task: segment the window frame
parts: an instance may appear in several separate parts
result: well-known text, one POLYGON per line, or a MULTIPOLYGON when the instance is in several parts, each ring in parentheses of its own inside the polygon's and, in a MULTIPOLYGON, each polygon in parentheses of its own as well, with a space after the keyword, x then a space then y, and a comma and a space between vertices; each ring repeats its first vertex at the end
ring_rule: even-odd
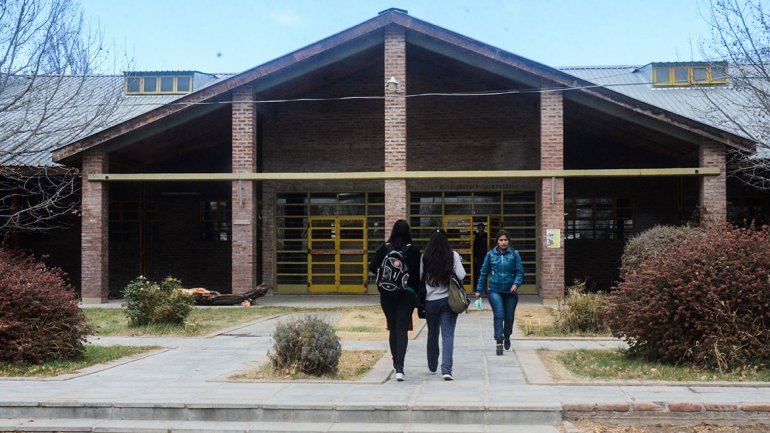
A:
POLYGON ((157 74, 153 75, 126 75, 124 82, 124 93, 127 95, 160 95, 183 94, 189 94, 193 92, 193 85, 194 77, 190 74, 182 74, 170 75, 157 74), (163 91, 161 85, 163 79, 167 79, 172 78, 172 91, 163 91), (149 91, 145 89, 145 79, 155 79, 156 82, 155 91, 149 91), (179 90, 179 79, 184 78, 188 79, 189 85, 187 90, 179 90), (129 91, 129 80, 138 80, 139 87, 139 91, 129 91))
POLYGON ((591 196, 589 197, 571 197, 565 199, 565 238, 569 240, 629 240, 634 234, 634 204, 630 198, 620 197, 603 197, 591 196), (590 209, 590 215, 578 216, 578 209, 590 209), (608 217, 600 215, 599 211, 608 211, 612 214, 608 217), (578 233, 582 233, 591 231, 590 236, 579 236, 578 233), (608 234, 608 236, 600 236, 596 233, 608 234), (625 226, 630 220, 630 226, 625 226), (588 200, 586 204, 579 204, 588 200), (607 201, 611 203, 601 203, 607 201))
POLYGON ((683 64, 659 65, 652 64, 652 83, 653 87, 684 87, 701 86, 720 85, 727 84, 728 74, 727 64, 721 65, 696 64, 692 65, 683 64), (676 71, 684 69, 687 71, 687 81, 676 81, 676 71), (695 70, 706 70, 705 80, 695 80, 695 70), (722 70, 723 78, 714 78, 714 69, 722 70))
POLYGON ((232 217, 231 202, 228 200, 221 200, 214 199, 210 200, 200 200, 200 212, 199 216, 200 228, 200 240, 207 242, 230 242, 232 239, 232 217), (217 205, 213 209, 211 206, 212 202, 217 205), (225 234, 225 239, 222 238, 222 234, 225 234))

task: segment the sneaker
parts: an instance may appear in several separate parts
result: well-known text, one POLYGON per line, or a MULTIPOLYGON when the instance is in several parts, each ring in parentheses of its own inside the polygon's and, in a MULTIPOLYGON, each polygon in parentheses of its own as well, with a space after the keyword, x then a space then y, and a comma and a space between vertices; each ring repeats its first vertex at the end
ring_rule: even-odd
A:
POLYGON ((507 352, 508 349, 509 351, 511 347, 511 343, 509 338, 505 338, 504 341, 504 348, 507 352))
POLYGON ((443 374, 443 380, 447 381, 451 381, 453 380, 453 376, 450 374, 443 374))
POLYGON ((400 382, 403 381, 404 381, 405 377, 404 373, 396 373, 396 380, 400 382))
POLYGON ((499 356, 503 354, 503 345, 502 341, 498 341, 496 345, 496 354, 499 356))
POLYGON ((436 370, 429 370, 429 374, 432 375, 436 375, 436 370))

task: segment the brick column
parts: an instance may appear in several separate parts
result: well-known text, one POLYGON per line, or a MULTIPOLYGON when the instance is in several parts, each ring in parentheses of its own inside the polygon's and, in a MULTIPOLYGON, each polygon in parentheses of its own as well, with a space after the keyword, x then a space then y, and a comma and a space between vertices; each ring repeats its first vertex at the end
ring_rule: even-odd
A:
MULTIPOLYGON (((562 298, 564 294, 564 265, 565 259, 563 242, 565 233, 564 220, 564 178, 553 179, 548 178, 542 180, 541 190, 540 229, 541 246, 540 251, 540 269, 538 278, 540 285, 540 295, 545 299, 562 298), (560 248, 548 248, 546 233, 548 229, 560 229, 560 248)), ((541 114, 540 118, 541 136, 541 170, 556 170, 564 168, 563 157, 564 138, 563 123, 563 98, 560 92, 541 93, 541 114)))
POLYGON ((717 176, 702 176, 700 179, 700 198, 699 203, 701 207, 701 213, 700 215, 701 223, 716 222, 725 222, 727 218, 726 177, 726 158, 724 145, 712 142, 705 142, 699 148, 699 166, 704 167, 716 167, 720 169, 720 174, 717 176))
POLYGON ((82 206, 81 229, 81 295, 83 303, 103 303, 107 301, 109 289, 108 266, 109 262, 108 221, 108 184, 103 182, 91 182, 87 180, 88 174, 97 173, 106 173, 108 169, 108 158, 102 147, 96 147, 83 152, 82 173, 82 206))
MULTIPOLYGON (((385 104, 384 111, 384 169, 386 171, 407 171, 406 156, 406 101, 404 97, 406 93, 406 45, 404 28, 387 28, 385 32, 384 51, 385 104), (391 77, 395 79, 396 83, 392 83, 391 77)), ((395 221, 399 219, 405 219, 407 215, 407 196, 406 179, 400 180, 385 180, 385 230, 387 239, 395 221)))
MULTIPOLYGON (((257 229, 255 188, 252 181, 233 181, 231 189, 232 217, 232 294, 240 294, 256 287, 256 237, 257 229)), ((253 90, 249 85, 233 91, 232 114, 232 173, 252 173, 256 171, 256 113, 253 90)))

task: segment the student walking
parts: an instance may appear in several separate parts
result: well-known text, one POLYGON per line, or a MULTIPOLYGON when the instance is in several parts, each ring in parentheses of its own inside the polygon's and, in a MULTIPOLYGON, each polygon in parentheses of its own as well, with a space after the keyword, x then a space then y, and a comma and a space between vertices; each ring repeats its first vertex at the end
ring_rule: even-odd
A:
POLYGON ((518 301, 518 291, 523 279, 523 268, 521 258, 518 252, 510 246, 510 237, 506 230, 501 230, 496 235, 495 246, 485 256, 475 290, 475 297, 479 298, 484 287, 484 283, 489 275, 488 296, 489 302, 493 312, 494 336, 496 343, 496 355, 503 355, 503 349, 510 350, 510 337, 512 333, 515 311, 518 301))
POLYGON ((369 265, 369 271, 378 275, 378 288, 382 310, 386 318, 389 332, 389 344, 397 381, 405 380, 404 362, 408 344, 408 332, 417 299, 416 293, 419 288, 420 249, 412 243, 411 231, 408 223, 404 220, 399 220, 394 223, 389 239, 375 253, 369 265), (406 277, 407 284, 403 286, 401 277, 406 277))
POLYGON ((439 354, 441 352, 441 372, 443 379, 449 381, 453 380, 453 351, 454 335, 458 314, 451 311, 448 300, 450 281, 453 272, 458 279, 462 280, 466 274, 459 254, 450 249, 446 232, 437 229, 431 236, 421 259, 420 276, 425 285, 425 311, 428 330, 427 347, 427 357, 428 369, 432 374, 437 371, 439 354), (441 336, 441 350, 439 348, 439 336, 441 336))

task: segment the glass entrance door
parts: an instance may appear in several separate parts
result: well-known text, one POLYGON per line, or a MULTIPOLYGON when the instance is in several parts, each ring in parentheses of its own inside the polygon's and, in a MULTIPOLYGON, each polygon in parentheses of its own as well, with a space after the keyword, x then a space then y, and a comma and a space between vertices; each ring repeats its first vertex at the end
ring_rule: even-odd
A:
POLYGON ((448 240, 451 248, 459 254, 462 260, 463 265, 466 270, 471 270, 466 275, 463 281, 466 291, 473 291, 473 271, 472 248, 474 236, 473 227, 473 216, 444 216, 443 221, 444 229, 447 233, 448 240))
POLYGON ((361 293, 366 291, 367 266, 366 259, 366 218, 358 217, 310 217, 309 223, 308 245, 309 249, 308 260, 308 287, 310 292, 332 292, 361 293))

